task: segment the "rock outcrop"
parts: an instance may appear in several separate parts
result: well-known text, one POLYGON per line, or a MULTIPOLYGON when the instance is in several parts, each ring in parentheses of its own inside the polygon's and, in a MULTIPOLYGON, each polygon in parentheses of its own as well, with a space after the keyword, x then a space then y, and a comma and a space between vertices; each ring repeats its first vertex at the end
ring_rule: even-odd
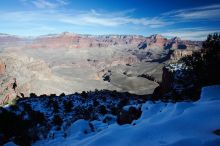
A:
POLYGON ((170 58, 172 61, 177 61, 186 56, 191 56, 192 55, 194 51, 192 50, 181 50, 177 49, 179 50, 174 50, 170 58))
POLYGON ((154 99, 170 100, 174 101, 185 100, 197 100, 199 97, 199 92, 195 86, 194 81, 195 81, 195 77, 193 74, 191 69, 187 68, 184 64, 176 63, 174 64, 170 64, 164 67, 163 70, 162 81, 159 86, 155 89, 153 94, 152 97, 154 99))
POLYGON ((151 36, 146 38, 145 40, 138 44, 137 49, 138 47, 139 51, 133 51, 133 54, 137 56, 140 60, 151 61, 158 61, 162 62, 166 60, 171 59, 172 61, 176 61, 183 57, 187 55, 191 55, 194 51, 200 50, 201 46, 201 42, 195 41, 190 41, 182 40, 179 38, 175 37, 171 39, 168 39, 160 35, 153 35, 151 36))
POLYGON ((47 65, 43 60, 35 59, 20 55, 19 57, 15 56, 17 55, 12 53, 7 53, 7 55, 3 55, 1 56, 5 59, 1 61, 0 62, 0 105, 6 104, 12 101, 16 96, 23 97, 23 96, 28 97, 31 92, 35 92, 37 94, 38 89, 39 90, 43 90, 45 91, 41 91, 46 93, 47 88, 42 88, 43 85, 37 85, 39 80, 43 80, 42 81, 51 79, 52 77, 51 71, 47 65), (6 64, 7 66, 7 71, 6 68, 6 64))
POLYGON ((149 42, 149 48, 159 48, 157 47, 161 48, 164 48, 165 45, 167 41, 168 40, 161 35, 152 35, 151 37, 150 35, 149 42))
POLYGON ((165 67, 163 68, 162 81, 159 85, 154 91, 153 95, 152 95, 154 99, 156 99, 160 98, 164 96, 171 91, 173 82, 174 82, 174 74, 165 67))
POLYGON ((13 79, 9 79, 6 81, 1 83, 0 98, 0 105, 2 105, 6 104, 10 102, 15 98, 17 98, 15 97, 19 94, 21 94, 17 92, 17 85, 16 78, 11 78, 13 79))

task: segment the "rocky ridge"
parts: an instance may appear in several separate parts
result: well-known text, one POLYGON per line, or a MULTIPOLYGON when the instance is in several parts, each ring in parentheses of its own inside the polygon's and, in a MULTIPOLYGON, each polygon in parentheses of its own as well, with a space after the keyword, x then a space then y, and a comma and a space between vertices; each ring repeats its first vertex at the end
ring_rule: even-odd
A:
POLYGON ((180 38, 175 37, 171 39, 168 39, 160 35, 156 34, 149 37, 145 37, 140 35, 85 35, 66 32, 59 34, 46 35, 33 38, 26 37, 22 37, 10 35, 0 35, 0 40, 1 44, 4 43, 16 44, 16 42, 26 42, 24 43, 24 47, 35 48, 53 48, 51 49, 60 48, 92 48, 99 47, 97 48, 114 46, 129 45, 134 45, 134 46, 139 48, 140 49, 158 48, 169 49, 191 49, 200 47, 201 43, 202 42, 196 41, 181 40, 180 38))

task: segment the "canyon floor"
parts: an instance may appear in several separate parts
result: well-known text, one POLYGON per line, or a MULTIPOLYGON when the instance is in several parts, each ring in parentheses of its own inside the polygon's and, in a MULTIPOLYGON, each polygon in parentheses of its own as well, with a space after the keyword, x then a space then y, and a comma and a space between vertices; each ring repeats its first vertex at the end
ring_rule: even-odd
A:
POLYGON ((122 48, 104 48, 100 49, 98 48, 88 49, 70 49, 48 50, 38 49, 34 50, 22 49, 23 50, 16 49, 4 50, 1 54, 1 58, 4 58, 7 65, 8 78, 15 77, 20 91, 27 92, 26 95, 30 93, 43 94, 47 94, 54 93, 59 94, 63 92, 68 94, 69 93, 93 90, 98 89, 106 89, 122 91, 126 91, 138 94, 150 94, 152 91, 158 84, 150 80, 137 76, 141 74, 151 74, 156 76, 159 81, 161 74, 161 69, 163 65, 159 63, 139 62, 129 62, 133 64, 129 65, 127 64, 130 63, 119 59, 123 57, 126 58, 127 54, 123 54, 123 50, 119 50, 122 48), (103 81, 102 77, 106 72, 111 72, 111 81, 103 81))

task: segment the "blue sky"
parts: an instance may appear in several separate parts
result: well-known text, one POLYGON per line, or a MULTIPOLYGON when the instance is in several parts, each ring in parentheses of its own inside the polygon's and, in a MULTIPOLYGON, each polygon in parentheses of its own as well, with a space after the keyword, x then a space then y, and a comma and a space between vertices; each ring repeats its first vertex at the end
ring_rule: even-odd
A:
POLYGON ((220 4, 219 0, 186 0, 182 1, 178 0, 0 0, 0 32, 4 33, 27 36, 34 36, 48 34, 60 33, 66 31, 83 34, 134 34, 148 36, 152 34, 161 34, 167 37, 171 37, 178 36, 184 39, 203 40, 207 34, 215 32, 220 32, 220 4))

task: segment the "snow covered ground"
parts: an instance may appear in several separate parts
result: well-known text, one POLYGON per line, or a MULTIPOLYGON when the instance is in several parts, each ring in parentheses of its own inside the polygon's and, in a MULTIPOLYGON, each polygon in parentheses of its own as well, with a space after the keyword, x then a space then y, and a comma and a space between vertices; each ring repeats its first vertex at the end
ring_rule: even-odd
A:
POLYGON ((142 114, 141 118, 135 121, 131 124, 120 126, 116 124, 107 125, 101 122, 95 121, 92 122, 96 131, 85 134, 85 129, 88 129, 88 122, 84 120, 79 120, 72 125, 67 132, 67 137, 65 138, 62 136, 58 136, 54 139, 39 141, 33 145, 36 146, 50 145, 57 146, 220 146, 220 136, 215 134, 212 132, 220 128, 220 86, 211 86, 203 88, 200 100, 193 103, 189 102, 169 103, 155 102, 157 103, 150 102, 146 102, 142 107, 142 114))

